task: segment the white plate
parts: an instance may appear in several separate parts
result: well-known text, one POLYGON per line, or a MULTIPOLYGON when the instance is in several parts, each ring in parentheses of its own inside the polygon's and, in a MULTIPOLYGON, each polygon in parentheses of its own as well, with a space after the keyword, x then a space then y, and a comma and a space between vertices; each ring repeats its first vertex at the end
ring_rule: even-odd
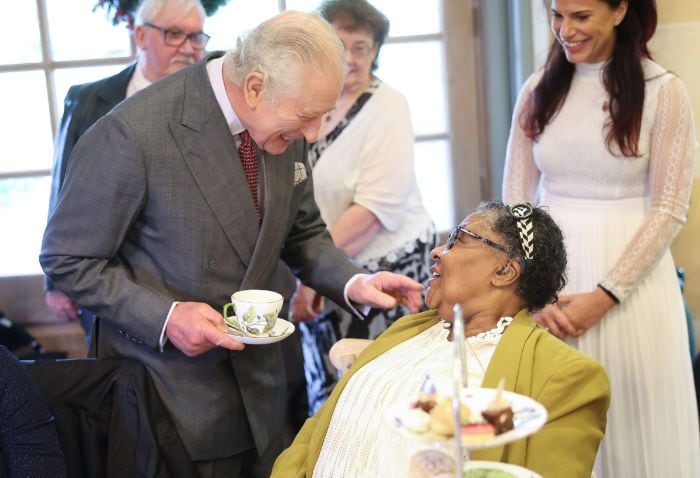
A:
POLYGON ((261 345, 274 343, 285 339, 295 331, 295 327, 294 324, 284 319, 278 318, 273 329, 266 335, 260 336, 244 336, 230 326, 228 335, 241 343, 253 345, 261 345))
POLYGON ((516 465, 498 462, 482 461, 468 461, 463 468, 465 470, 464 478, 471 478, 466 472, 472 470, 504 471, 512 474, 517 478, 543 478, 539 474, 525 468, 516 465))
MULTIPOLYGON (((490 439, 476 444, 463 442, 464 447, 470 449, 480 449, 500 446, 526 437, 537 431, 547 422, 547 412, 542 405, 529 397, 503 390, 503 398, 510 403, 514 413, 514 426, 513 430, 497 435, 490 439)), ((399 432, 410 437, 416 438, 440 447, 455 447, 454 439, 443 437, 431 432, 421 433, 413 431, 404 427, 400 419, 401 413, 409 408, 414 399, 398 402, 388 408, 384 415, 385 420, 399 432)), ((486 388, 466 388, 461 391, 462 402, 469 407, 473 414, 480 414, 496 396, 497 390, 486 388)))

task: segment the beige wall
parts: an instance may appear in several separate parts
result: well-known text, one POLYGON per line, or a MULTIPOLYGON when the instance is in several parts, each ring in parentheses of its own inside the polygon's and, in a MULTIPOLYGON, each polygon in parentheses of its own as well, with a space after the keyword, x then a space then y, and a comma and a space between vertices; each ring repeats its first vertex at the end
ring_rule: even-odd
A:
MULTIPOLYGON (((700 138, 700 78, 700 57, 697 52, 700 45, 700 0, 656 0, 659 11, 659 26, 655 37, 651 44, 652 51, 657 61, 677 74, 686 83, 693 106, 696 123, 697 138, 700 138)), ((677 238, 672 248, 673 254, 677 265, 685 269, 687 282, 685 294, 697 323, 700 318, 700 256, 696 244, 700 234, 700 169, 697 163, 698 154, 696 150, 696 176, 688 222, 677 238)))
POLYGON ((662 24, 700 21, 700 2, 697 0, 657 0, 657 5, 659 16, 659 23, 662 24))

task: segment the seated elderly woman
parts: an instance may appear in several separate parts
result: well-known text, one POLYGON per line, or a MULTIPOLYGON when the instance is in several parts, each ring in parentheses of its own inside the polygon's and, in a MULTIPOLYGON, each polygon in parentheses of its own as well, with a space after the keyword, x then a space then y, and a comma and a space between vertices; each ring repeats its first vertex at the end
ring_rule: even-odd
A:
POLYGON ((546 211, 526 204, 509 206, 493 201, 481 205, 456 228, 446 244, 430 252, 434 263, 426 299, 430 311, 401 318, 366 348, 335 388, 329 399, 315 415, 308 419, 291 446, 280 455, 273 469, 272 477, 307 477, 408 476, 409 459, 420 450, 427 448, 426 444, 398 433, 383 418, 386 409, 401 400, 417 396, 427 373, 439 389, 448 389, 452 377, 453 351, 450 329, 454 304, 462 305, 468 365, 468 384, 472 387, 495 387, 501 378, 505 378, 505 389, 534 398, 548 410, 548 420, 541 430, 527 438, 496 448, 474 451, 471 459, 498 461, 524 466, 545 476, 589 477, 604 433, 609 402, 609 381, 602 366, 559 340, 532 320, 529 314, 556 300, 556 295, 565 283, 566 255, 561 232, 546 211))

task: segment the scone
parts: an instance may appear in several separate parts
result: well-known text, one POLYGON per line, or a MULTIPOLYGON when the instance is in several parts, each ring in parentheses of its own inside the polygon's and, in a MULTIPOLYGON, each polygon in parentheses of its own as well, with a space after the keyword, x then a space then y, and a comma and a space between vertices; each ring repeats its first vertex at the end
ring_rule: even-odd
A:
POLYGON ((409 465, 409 478, 433 478, 439 475, 455 476, 456 464, 454 459, 443 452, 437 450, 427 449, 414 454, 411 458, 409 465))

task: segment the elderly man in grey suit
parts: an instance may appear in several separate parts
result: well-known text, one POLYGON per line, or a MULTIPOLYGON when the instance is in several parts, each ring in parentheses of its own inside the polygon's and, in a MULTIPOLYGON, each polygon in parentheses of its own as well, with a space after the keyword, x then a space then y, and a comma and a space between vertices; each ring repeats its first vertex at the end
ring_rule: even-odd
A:
MULTIPOLYGON (((172 73, 179 71, 202 58, 209 36, 203 32, 205 12, 199 0, 144 0, 136 11, 133 38, 138 50, 138 60, 117 74, 95 82, 72 86, 66 95, 61 125, 55 140, 49 215, 53 212, 64 180, 71 152, 82 134, 116 105, 127 97, 172 73)), ((91 311, 80 307, 47 280, 45 285, 47 305, 55 315, 67 320, 75 320, 79 318, 88 340, 94 317, 91 311)))
POLYGON ((194 66, 160 81, 117 106, 81 138, 74 150, 69 171, 55 211, 46 228, 40 260, 46 273, 70 298, 96 312, 102 318, 97 339, 99 357, 131 357, 146 363, 188 449, 202 476, 267 476, 282 445, 284 374, 279 344, 245 346, 227 334, 220 309, 238 289, 270 288, 279 258, 289 264, 302 281, 338 303, 391 308, 403 299, 417 311, 422 286, 408 278, 385 272, 368 276, 334 246, 316 207, 306 156, 308 143, 316 140, 322 116, 334 107, 344 76, 344 49, 330 25, 315 15, 289 11, 258 25, 231 53, 213 53, 194 66))

